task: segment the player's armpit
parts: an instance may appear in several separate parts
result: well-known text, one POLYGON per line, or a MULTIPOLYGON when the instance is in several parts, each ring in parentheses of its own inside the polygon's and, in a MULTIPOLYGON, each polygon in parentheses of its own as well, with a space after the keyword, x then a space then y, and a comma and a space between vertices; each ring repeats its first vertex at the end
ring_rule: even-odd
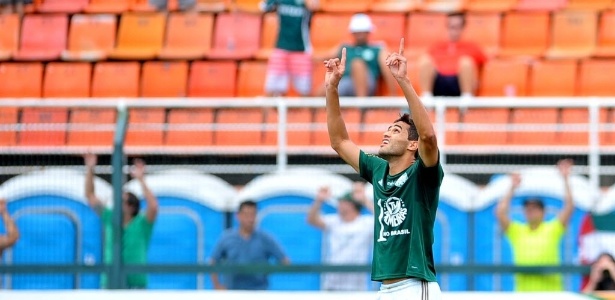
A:
POLYGON ((360 149, 355 143, 350 140, 343 140, 334 147, 334 149, 346 163, 350 165, 355 171, 359 172, 359 165, 360 149))

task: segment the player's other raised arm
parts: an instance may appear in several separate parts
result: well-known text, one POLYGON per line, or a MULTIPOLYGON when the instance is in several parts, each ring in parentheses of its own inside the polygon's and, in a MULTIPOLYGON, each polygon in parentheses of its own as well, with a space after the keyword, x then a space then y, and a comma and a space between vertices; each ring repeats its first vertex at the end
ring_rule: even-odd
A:
POLYGON ((390 54, 387 59, 386 63, 395 78, 400 86, 408 103, 412 118, 417 128, 419 136, 419 154, 426 167, 430 167, 436 165, 438 161, 438 151, 436 134, 427 112, 416 92, 413 88, 407 75, 407 59, 403 56, 404 50, 404 39, 402 38, 400 42, 399 52, 390 54))
POLYGON ((346 49, 343 47, 341 59, 335 58, 327 60, 324 63, 326 70, 325 78, 326 100, 327 124, 331 147, 339 154, 341 158, 358 172, 359 170, 359 162, 360 150, 350 139, 340 109, 338 87, 340 81, 345 71, 346 55, 346 49))

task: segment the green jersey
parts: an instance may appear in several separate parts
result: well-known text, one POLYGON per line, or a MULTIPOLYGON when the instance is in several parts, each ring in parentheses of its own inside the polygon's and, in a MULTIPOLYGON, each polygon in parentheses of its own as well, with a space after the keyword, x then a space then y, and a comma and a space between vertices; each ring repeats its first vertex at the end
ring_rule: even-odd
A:
MULTIPOLYGON (((146 264, 147 260, 147 252, 152 233, 153 225, 143 214, 138 214, 123 228, 122 247, 122 262, 125 264, 146 264)), ((112 255, 113 236, 112 215, 112 210, 106 208, 103 212, 102 217, 104 223, 105 247, 104 259, 107 264, 111 263, 112 255)), ((127 276, 127 285, 131 288, 145 288, 147 285, 147 274, 131 274, 127 276)), ((103 282, 107 280, 105 278, 103 282)))
POLYGON ((382 44, 375 44, 359 45, 350 45, 346 44, 341 47, 337 57, 341 57, 341 49, 345 47, 346 49, 346 70, 343 76, 349 76, 352 72, 351 67, 351 63, 354 59, 358 58, 363 60, 366 64, 371 74, 376 80, 380 77, 381 73, 379 62, 379 56, 382 49, 382 44))
POLYGON ((311 12, 305 7, 305 0, 266 0, 263 5, 262 9, 267 12, 276 10, 279 17, 279 27, 276 48, 288 51, 297 52, 311 52, 310 34, 309 30, 310 26, 311 12))
POLYGON ((373 185, 375 226, 374 235, 374 246, 371 278, 375 281, 390 279, 410 277, 428 281, 436 281, 432 246, 434 241, 433 231, 439 196, 439 190, 444 174, 440 163, 432 167, 425 167, 420 157, 407 169, 395 175, 389 175, 389 166, 387 161, 374 155, 360 152, 360 175, 373 185))

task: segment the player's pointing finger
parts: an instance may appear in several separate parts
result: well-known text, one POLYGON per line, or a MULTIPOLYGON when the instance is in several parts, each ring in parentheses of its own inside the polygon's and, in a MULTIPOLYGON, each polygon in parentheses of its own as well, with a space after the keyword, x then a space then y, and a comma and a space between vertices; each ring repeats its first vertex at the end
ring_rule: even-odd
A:
POLYGON ((400 41, 399 51, 399 55, 402 55, 403 57, 404 51, 404 38, 402 37, 400 41))

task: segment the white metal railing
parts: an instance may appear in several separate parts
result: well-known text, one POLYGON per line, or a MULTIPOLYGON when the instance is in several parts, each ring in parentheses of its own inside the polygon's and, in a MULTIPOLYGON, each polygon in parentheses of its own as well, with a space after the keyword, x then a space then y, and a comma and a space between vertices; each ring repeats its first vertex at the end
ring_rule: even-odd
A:
MULTIPOLYGON (((609 168, 601 169, 600 154, 615 154, 615 146, 600 145, 600 132, 615 132, 615 124, 600 121, 600 109, 615 107, 615 98, 577 98, 543 97, 521 98, 499 97, 481 97, 463 104, 456 98, 439 98, 423 99, 426 107, 435 110, 434 126, 437 132, 442 154, 443 163, 446 163, 446 154, 537 154, 588 155, 587 173, 592 183, 598 187, 599 175, 615 173, 609 168), (526 125, 500 124, 451 124, 446 122, 446 110, 453 108, 462 110, 476 108, 583 108, 589 111, 587 123, 562 125, 541 123, 526 125), (446 131, 457 130, 462 132, 485 131, 485 129, 501 132, 551 130, 588 133, 588 145, 447 145, 446 131)), ((273 131, 277 130, 277 145, 271 146, 239 147, 217 147, 213 146, 193 147, 129 147, 127 153, 190 153, 213 154, 222 152, 232 154, 277 154, 277 169, 286 169, 288 154, 335 154, 330 148, 325 146, 291 147, 287 146, 287 109, 292 108, 316 108, 325 106, 324 98, 258 98, 146 98, 132 99, 128 98, 44 99, 21 98, 17 99, 0 99, 0 107, 17 107, 21 108, 44 107, 85 108, 118 108, 123 106, 129 108, 270 108, 278 111, 278 125, 265 128, 273 131)), ((404 99, 400 97, 372 97, 368 98, 341 98, 341 107, 356 107, 368 110, 372 108, 391 108, 408 109, 404 99)), ((86 147, 72 147, 68 146, 48 147, 14 146, 0 148, 0 153, 64 153, 69 154, 82 153, 86 147)), ((188 130, 250 130, 250 125, 216 124, 186 124, 180 126, 188 130)), ((24 124, 0 124, 0 130, 25 130, 24 124)), ((112 147, 87 149, 97 152, 110 152, 112 147)), ((165 124, 147 124, 158 130, 164 128, 165 124)), ((383 131, 385 127, 379 128, 377 124, 366 129, 370 130, 383 131)), ((56 128, 70 128, 71 124, 55 124, 56 128)), ((514 165, 500 165, 499 170, 511 169, 514 165)), ((366 150, 375 151, 377 145, 367 145, 366 150)), ((463 165, 449 166, 456 170, 463 171, 463 165)), ((325 124, 311 124, 322 129, 325 124)), ((260 172, 268 168, 258 168, 260 172)))

